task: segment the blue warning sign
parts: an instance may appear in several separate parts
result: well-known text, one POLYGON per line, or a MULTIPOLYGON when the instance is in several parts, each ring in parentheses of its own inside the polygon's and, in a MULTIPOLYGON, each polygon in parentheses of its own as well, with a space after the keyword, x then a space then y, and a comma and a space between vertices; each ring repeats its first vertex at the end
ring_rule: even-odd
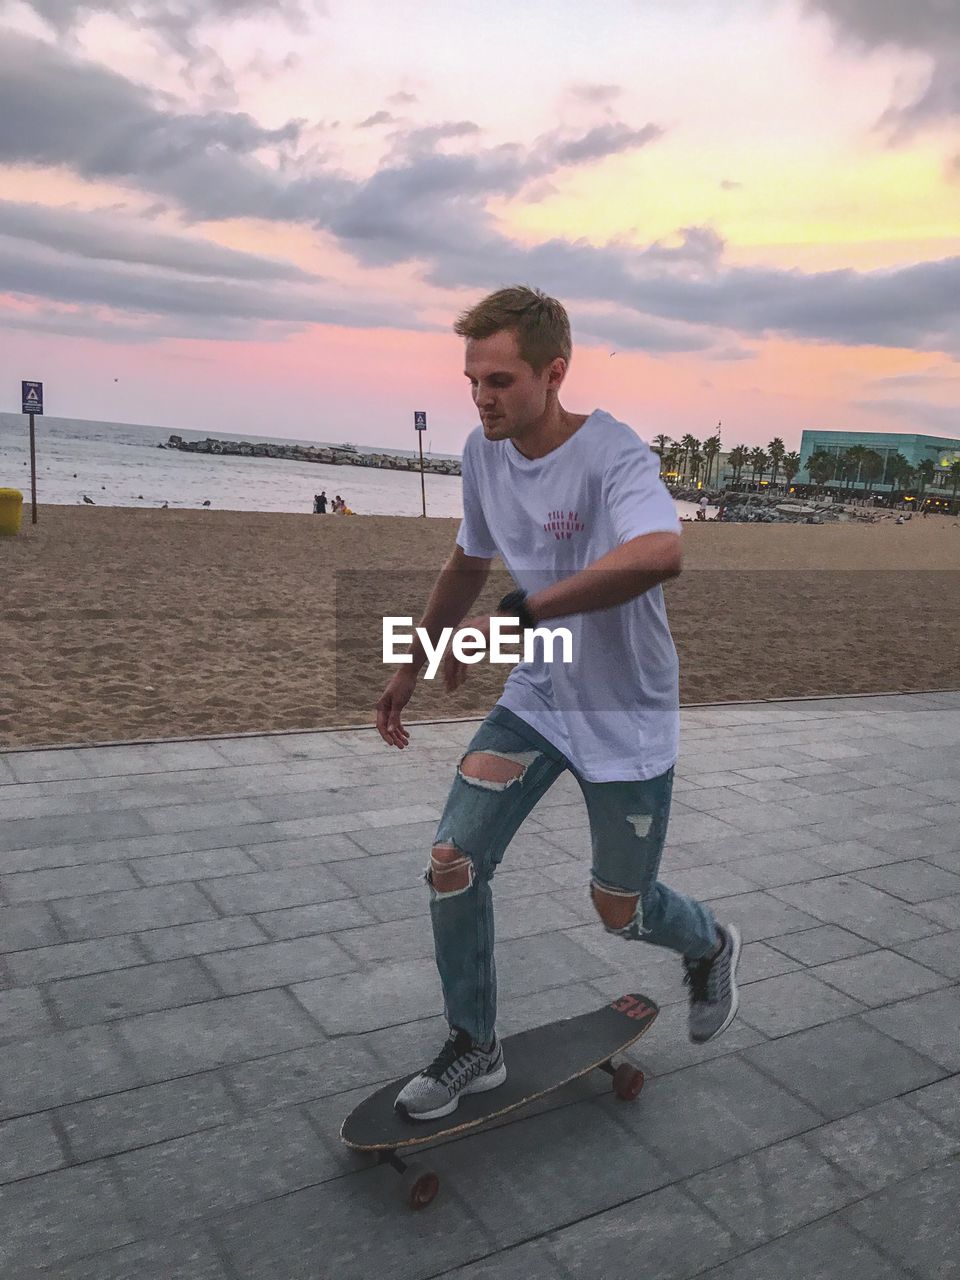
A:
POLYGON ((43 383, 38 381, 22 381, 22 413, 43 414, 43 383))
POLYGON ((415 430, 420 431, 425 431, 427 428, 427 416, 426 411, 414 411, 415 430))

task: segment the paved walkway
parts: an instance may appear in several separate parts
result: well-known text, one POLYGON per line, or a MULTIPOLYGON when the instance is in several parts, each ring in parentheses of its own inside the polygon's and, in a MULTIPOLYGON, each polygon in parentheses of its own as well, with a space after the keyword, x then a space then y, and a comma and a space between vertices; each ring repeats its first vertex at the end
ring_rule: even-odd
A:
POLYGON ((0 1191, 0 1274, 76 1280, 323 1280, 454 1276, 459 1280, 649 1276, 659 1280, 833 1280, 957 1277, 960 1267, 960 692, 689 708, 664 877, 738 923, 745 937, 742 1014, 728 1033, 704 1049, 685 1041, 683 991, 674 957, 603 934, 586 900, 585 819, 575 786, 562 778, 511 847, 496 880, 503 1033, 588 1009, 628 988, 649 990, 664 1008, 638 1050, 649 1081, 637 1104, 618 1103, 600 1076, 552 1098, 548 1107, 435 1152, 444 1187, 432 1209, 415 1215, 400 1204, 392 1170, 366 1167, 336 1139, 341 1118, 376 1083, 421 1065, 442 1036, 422 869, 454 761, 473 724, 421 726, 401 756, 367 730, 0 754, 0 1191))

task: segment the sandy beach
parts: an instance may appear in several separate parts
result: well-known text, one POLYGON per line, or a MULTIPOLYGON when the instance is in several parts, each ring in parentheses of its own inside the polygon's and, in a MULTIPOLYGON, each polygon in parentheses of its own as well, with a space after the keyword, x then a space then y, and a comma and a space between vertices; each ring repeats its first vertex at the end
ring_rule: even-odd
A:
MULTIPOLYGON (((0 540, 0 747, 17 747, 367 724, 387 676, 380 657, 381 618, 385 613, 419 615, 436 572, 454 543, 456 519, 346 517, 194 511, 43 507, 36 528, 26 519, 20 536, 0 540)), ((684 525, 685 573, 665 587, 670 622, 681 660, 681 696, 683 703, 960 687, 960 525, 948 517, 894 525, 684 525)), ((480 715, 496 697, 507 669, 483 664, 453 698, 423 681, 407 711, 410 720, 480 715)), ((494 603, 508 586, 503 572, 493 576, 477 608, 494 603)))

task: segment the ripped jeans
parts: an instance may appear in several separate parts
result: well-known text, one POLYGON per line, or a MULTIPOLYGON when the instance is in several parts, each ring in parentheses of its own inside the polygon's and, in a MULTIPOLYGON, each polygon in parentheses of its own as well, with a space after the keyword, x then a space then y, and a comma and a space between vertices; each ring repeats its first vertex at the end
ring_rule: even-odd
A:
POLYGON ((657 876, 668 824, 674 769, 648 781, 589 782, 580 776, 563 754, 510 710, 496 705, 474 736, 463 758, 478 752, 500 758, 501 772, 518 775, 503 783, 457 773, 435 836, 435 848, 445 849, 447 862, 442 872, 434 859, 427 872, 436 959, 444 994, 444 1012, 450 1025, 468 1032, 476 1042, 487 1044, 494 1033, 497 997, 492 877, 516 831, 560 774, 569 768, 581 787, 588 811, 592 850, 591 898, 595 889, 636 902, 636 912, 622 928, 604 927, 620 936, 665 947, 695 959, 708 953, 716 943, 716 922, 710 909, 658 882, 657 876), (465 886, 437 891, 434 874, 444 883, 465 880, 465 886))

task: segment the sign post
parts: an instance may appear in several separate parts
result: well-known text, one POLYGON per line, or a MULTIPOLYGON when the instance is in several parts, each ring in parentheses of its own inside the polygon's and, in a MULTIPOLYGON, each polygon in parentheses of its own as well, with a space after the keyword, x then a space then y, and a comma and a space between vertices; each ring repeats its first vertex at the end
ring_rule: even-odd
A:
POLYGON ((415 411, 414 416, 415 430, 417 431, 419 447, 421 481, 422 499, 422 516, 426 517, 425 489, 423 447, 423 433, 427 428, 427 418, 426 411, 415 411))
POLYGON ((35 427, 34 418, 36 414, 43 415, 43 386, 41 382, 35 381, 22 381, 21 385, 22 393, 22 413, 29 415, 32 519, 33 524, 37 524, 36 456, 35 441, 35 427))

